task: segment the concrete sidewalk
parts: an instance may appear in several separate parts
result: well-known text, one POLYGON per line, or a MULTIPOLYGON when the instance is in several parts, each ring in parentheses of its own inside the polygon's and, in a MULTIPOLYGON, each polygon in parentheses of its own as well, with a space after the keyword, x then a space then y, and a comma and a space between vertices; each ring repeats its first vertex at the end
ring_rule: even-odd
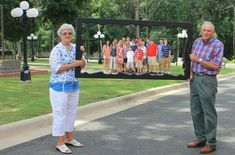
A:
MULTIPOLYGON (((107 100, 98 102, 96 103, 92 103, 88 105, 80 107, 79 110, 77 120, 74 124, 77 126, 96 119, 113 114, 135 106, 143 104, 153 100, 153 96, 159 95, 159 97, 162 95, 167 95, 167 93, 173 90, 178 90, 181 88, 188 88, 188 82, 184 82, 184 83, 167 86, 151 89, 144 91, 107 100)), ((0 150, 25 142, 47 135, 51 134, 52 116, 53 115, 49 114, 30 119, 21 121, 14 123, 0 126, 0 135, 1 137, 0 150)), ((235 74, 224 75, 219 77, 220 79, 224 79, 235 76, 235 74)))

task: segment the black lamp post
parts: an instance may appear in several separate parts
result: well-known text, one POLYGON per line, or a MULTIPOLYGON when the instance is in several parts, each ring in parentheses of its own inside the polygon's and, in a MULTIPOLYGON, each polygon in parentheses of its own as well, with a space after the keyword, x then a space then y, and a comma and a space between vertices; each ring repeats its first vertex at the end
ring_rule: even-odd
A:
POLYGON ((31 55, 31 60, 32 62, 35 61, 34 55, 35 57, 34 47, 34 43, 37 39, 37 35, 36 37, 32 32, 31 35, 26 38, 30 41, 31 41, 31 46, 32 50, 31 55))
MULTIPOLYGON (((184 59, 185 56, 184 53, 185 55, 185 39, 188 38, 188 35, 186 30, 182 30, 182 33, 178 33, 177 36, 179 38, 184 39, 184 44, 183 51, 182 55, 184 59)), ((176 61, 176 65, 177 65, 179 53, 178 54, 178 49, 177 52, 176 61)))
POLYGON ((101 50, 102 46, 101 39, 102 39, 106 36, 100 32, 102 31, 98 31, 95 35, 94 33, 94 38, 97 39, 98 39, 99 43, 99 55, 98 64, 102 64, 103 62, 102 63, 101 50))
POLYGON ((29 3, 27 1, 23 1, 20 3, 20 7, 15 8, 11 10, 11 13, 12 17, 19 18, 23 19, 22 20, 23 32, 22 42, 23 40, 23 53, 24 57, 23 61, 24 61, 22 66, 20 80, 23 81, 31 81, 31 76, 29 66, 27 62, 27 52, 26 39, 27 23, 28 23, 30 18, 32 18, 32 19, 38 16, 38 10, 35 8, 30 8, 29 10, 29 3))

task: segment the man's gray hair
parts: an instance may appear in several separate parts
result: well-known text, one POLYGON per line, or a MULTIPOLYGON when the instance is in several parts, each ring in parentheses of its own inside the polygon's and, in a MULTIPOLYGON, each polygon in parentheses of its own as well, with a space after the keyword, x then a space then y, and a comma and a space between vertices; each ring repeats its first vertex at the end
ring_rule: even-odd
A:
POLYGON ((71 24, 65 23, 61 25, 57 32, 58 36, 61 37, 62 36, 62 32, 65 30, 69 29, 70 31, 71 29, 74 36, 75 32, 74 28, 71 24))
POLYGON ((213 23, 209 21, 205 21, 205 23, 204 21, 201 27, 202 28, 206 25, 210 25, 211 26, 213 31, 215 31, 215 28, 213 23))

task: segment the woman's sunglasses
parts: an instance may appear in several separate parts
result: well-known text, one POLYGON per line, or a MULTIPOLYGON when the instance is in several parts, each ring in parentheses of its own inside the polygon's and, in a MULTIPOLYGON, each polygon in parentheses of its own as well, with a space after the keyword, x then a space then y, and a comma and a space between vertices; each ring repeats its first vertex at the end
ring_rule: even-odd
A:
POLYGON ((63 36, 67 35, 71 36, 72 34, 72 32, 66 32, 62 33, 63 36))

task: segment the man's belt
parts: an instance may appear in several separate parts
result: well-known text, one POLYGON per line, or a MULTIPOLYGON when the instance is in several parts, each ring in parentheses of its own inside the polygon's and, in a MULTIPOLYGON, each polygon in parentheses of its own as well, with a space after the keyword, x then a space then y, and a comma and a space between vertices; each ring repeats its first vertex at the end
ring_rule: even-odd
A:
POLYGON ((212 75, 204 73, 201 73, 193 72, 193 75, 198 76, 205 76, 216 77, 216 74, 212 75))

